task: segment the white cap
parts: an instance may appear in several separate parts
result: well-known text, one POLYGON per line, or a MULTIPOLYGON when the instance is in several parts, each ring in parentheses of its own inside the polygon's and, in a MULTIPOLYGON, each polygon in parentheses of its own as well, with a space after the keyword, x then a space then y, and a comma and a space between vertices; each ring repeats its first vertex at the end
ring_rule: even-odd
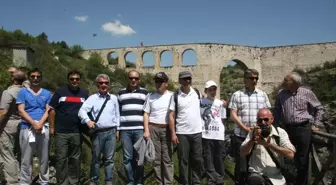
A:
POLYGON ((213 86, 217 87, 217 84, 213 81, 207 81, 205 84, 205 88, 209 88, 209 87, 213 86))

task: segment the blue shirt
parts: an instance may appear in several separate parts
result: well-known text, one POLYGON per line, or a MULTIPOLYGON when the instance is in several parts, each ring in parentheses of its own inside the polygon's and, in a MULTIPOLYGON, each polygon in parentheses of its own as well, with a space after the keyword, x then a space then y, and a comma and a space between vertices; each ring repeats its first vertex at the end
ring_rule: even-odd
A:
MULTIPOLYGON (((104 109, 102 112, 96 125, 98 128, 117 127, 119 126, 120 122, 119 104, 116 96, 111 94, 107 94, 110 96, 110 100, 108 100, 104 109)), ((83 104, 80 109, 78 115, 81 120, 82 124, 87 124, 90 120, 88 114, 90 111, 94 119, 96 118, 106 98, 106 96, 104 96, 99 93, 94 93, 96 94, 91 95, 83 104)))
MULTIPOLYGON (((27 88, 23 88, 19 92, 17 97, 16 104, 24 104, 26 113, 34 120, 39 121, 42 117, 46 110, 46 105, 50 102, 51 96, 51 92, 47 90, 42 88, 39 92, 35 94, 31 89, 27 88)), ((31 127, 30 123, 23 119, 22 123, 20 127, 22 129, 31 127)))

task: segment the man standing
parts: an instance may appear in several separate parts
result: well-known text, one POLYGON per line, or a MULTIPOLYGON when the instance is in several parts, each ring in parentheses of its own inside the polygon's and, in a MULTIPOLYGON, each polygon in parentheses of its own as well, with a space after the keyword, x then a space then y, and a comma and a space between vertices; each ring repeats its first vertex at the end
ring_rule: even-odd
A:
POLYGON ((144 122, 145 138, 151 138, 154 144, 155 148, 155 158, 153 166, 155 172, 155 176, 156 180, 159 185, 172 185, 173 183, 174 170, 173 166, 172 155, 173 151, 171 141, 171 135, 169 130, 168 115, 168 108, 172 94, 173 93, 167 90, 168 84, 168 76, 163 72, 158 72, 154 78, 155 82, 156 92, 151 93, 148 97, 144 106, 144 122))
POLYGON ((139 72, 133 70, 128 73, 129 81, 128 87, 122 89, 118 92, 118 96, 120 107, 120 112, 121 116, 120 121, 120 126, 118 130, 120 134, 120 139, 122 143, 124 156, 123 159, 127 177, 128 177, 128 181, 127 185, 138 185, 143 184, 144 166, 138 166, 136 162, 136 153, 133 148, 133 146, 140 138, 144 136, 143 116, 144 114, 143 108, 148 92, 146 89, 139 87, 140 80, 140 76, 139 72))
POLYGON ((298 73, 292 72, 285 77, 283 83, 283 90, 280 91, 277 97, 275 105, 275 121, 278 125, 281 121, 281 125, 283 125, 287 132, 291 141, 296 148, 295 159, 297 165, 298 173, 296 181, 296 185, 306 185, 308 182, 309 158, 309 151, 311 144, 311 138, 312 130, 314 130, 318 127, 323 125, 322 120, 323 122, 324 109, 322 105, 315 95, 312 91, 306 88, 302 87, 302 77, 298 73))
POLYGON ((179 82, 181 86, 176 93, 172 97, 170 102, 169 111, 169 120, 172 142, 176 145, 178 149, 179 171, 179 183, 184 185, 191 184, 196 185, 201 184, 202 172, 202 125, 200 111, 200 93, 198 90, 191 87, 192 81, 192 76, 191 72, 187 71, 179 72, 179 82), (188 162, 191 157, 190 163, 192 172, 192 182, 188 182, 188 162))
POLYGON ((18 178, 18 173, 19 165, 17 159, 16 159, 14 150, 16 138, 17 136, 18 126, 21 119, 18 113, 16 102, 17 95, 22 88, 22 84, 25 80, 25 72, 18 70, 12 73, 13 80, 13 84, 7 88, 9 89, 4 91, 1 97, 0 108, 0 153, 1 173, 3 173, 8 185, 19 185, 18 178))
POLYGON ((73 70, 68 73, 68 86, 57 89, 51 100, 49 105, 51 109, 49 113, 50 127, 50 136, 55 134, 56 154, 56 172, 58 184, 63 185, 79 185, 80 171, 81 139, 79 129, 80 124, 80 120, 78 117, 78 112, 83 103, 88 97, 88 93, 83 89, 79 87, 80 83, 81 75, 79 71, 73 70))
POLYGON ((246 161, 246 157, 240 157, 240 149, 241 145, 246 138, 247 134, 251 131, 256 124, 257 118, 257 113, 259 109, 264 108, 270 108, 271 106, 267 94, 256 87, 258 80, 259 72, 254 69, 247 69, 244 73, 244 81, 245 87, 242 89, 235 92, 232 96, 228 107, 231 109, 231 118, 236 124, 234 132, 234 136, 233 140, 235 153, 235 185, 244 185, 244 178, 246 171, 247 167, 246 161))
POLYGON ((28 75, 31 86, 29 88, 25 88, 21 89, 18 95, 16 102, 18 105, 18 109, 19 113, 22 118, 22 122, 20 128, 20 137, 19 139, 21 151, 21 160, 20 183, 22 185, 26 185, 31 184, 32 180, 32 162, 33 152, 36 150, 40 161, 40 167, 39 180, 42 185, 47 185, 49 180, 49 169, 48 165, 49 161, 49 125, 47 121, 49 108, 48 104, 51 98, 51 92, 41 87, 42 73, 39 69, 36 68, 28 72, 28 75))
MULTIPOLYGON (((7 71, 11 74, 12 78, 14 73, 14 72, 19 71, 24 71, 24 69, 22 68, 17 69, 16 67, 9 67, 7 71)), ((22 83, 22 86, 28 88, 30 85, 30 83, 28 79, 27 78, 29 77, 25 76, 26 80, 22 83)))
POLYGON ((92 136, 91 134, 92 152, 92 157, 90 179, 90 185, 97 185, 99 180, 100 166, 101 152, 103 155, 103 162, 105 169, 105 185, 112 185, 113 179, 114 157, 115 150, 116 146, 116 130, 119 125, 120 120, 119 107, 118 100, 116 96, 108 92, 109 88, 110 80, 109 76, 105 74, 101 74, 97 76, 96 80, 98 92, 90 96, 83 104, 79 111, 78 115, 82 123, 87 125, 90 128, 95 130, 92 136), (100 115, 97 120, 90 120, 92 119, 96 119, 100 112, 100 115), (92 118, 88 117, 89 112, 92 116, 92 118), (106 101, 105 107, 103 106, 106 101))

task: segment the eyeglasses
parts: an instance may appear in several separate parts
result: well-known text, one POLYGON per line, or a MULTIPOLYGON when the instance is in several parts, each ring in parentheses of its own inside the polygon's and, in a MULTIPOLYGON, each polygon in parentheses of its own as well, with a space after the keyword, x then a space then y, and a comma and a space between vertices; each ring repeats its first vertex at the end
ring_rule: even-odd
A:
POLYGON ((130 81, 135 80, 139 80, 139 77, 129 77, 129 80, 132 80, 130 81))
POLYGON ((102 84, 108 85, 110 83, 108 82, 99 82, 98 81, 99 85, 104 85, 102 84))
POLYGON ((69 78, 70 81, 79 81, 81 79, 79 78, 69 78))
POLYGON ((42 77, 39 75, 31 75, 30 78, 32 79, 36 79, 34 78, 40 79, 42 77))
POLYGON ((259 78, 257 77, 248 77, 246 78, 253 81, 254 80, 258 81, 259 78))
POLYGON ((257 119, 258 124, 259 123, 262 123, 264 120, 264 122, 268 122, 269 120, 269 118, 261 118, 257 119))

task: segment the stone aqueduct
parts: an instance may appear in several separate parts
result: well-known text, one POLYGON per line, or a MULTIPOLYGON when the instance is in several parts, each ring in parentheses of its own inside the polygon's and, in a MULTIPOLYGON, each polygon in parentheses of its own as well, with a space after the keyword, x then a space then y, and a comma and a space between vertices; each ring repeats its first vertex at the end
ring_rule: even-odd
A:
MULTIPOLYGON (((269 93, 272 91, 273 87, 279 84, 282 80, 285 74, 297 67, 304 69, 308 69, 317 65, 321 65, 327 61, 334 61, 336 58, 336 42, 330 42, 326 43, 319 43, 300 45, 281 46, 273 47, 257 47, 234 45, 209 43, 191 44, 160 45, 154 46, 131 47, 85 50, 82 55, 84 58, 88 58, 93 52, 99 53, 104 60, 104 64, 108 65, 107 57, 112 52, 118 53, 118 67, 122 68, 126 67, 125 58, 129 52, 136 52, 136 65, 135 69, 141 72, 155 73, 161 71, 166 72, 173 81, 177 83, 179 71, 188 70, 192 72, 194 77, 193 84, 196 88, 203 89, 204 83, 208 80, 213 80, 219 84, 221 71, 228 61, 233 60, 249 68, 257 69, 260 73, 259 87, 269 93), (182 59, 183 53, 188 50, 194 50, 197 58, 197 64, 193 66, 182 66, 182 59), (169 67, 160 67, 161 55, 165 51, 171 51, 173 55, 173 64, 169 67), (153 52, 154 56, 154 67, 144 67, 143 62, 143 55, 147 52, 153 52)), ((112 70, 114 66, 109 66, 112 70)), ((135 68, 126 68, 129 70, 135 68)))

